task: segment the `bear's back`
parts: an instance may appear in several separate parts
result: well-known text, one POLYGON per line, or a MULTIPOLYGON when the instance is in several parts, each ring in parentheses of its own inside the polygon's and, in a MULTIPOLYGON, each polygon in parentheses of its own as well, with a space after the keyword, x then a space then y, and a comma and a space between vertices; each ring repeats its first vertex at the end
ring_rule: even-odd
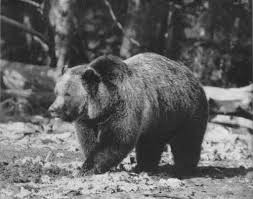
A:
POLYGON ((131 79, 133 85, 137 85, 141 87, 144 93, 152 100, 151 104, 155 104, 159 105, 155 108, 159 109, 160 115, 164 115, 167 117, 173 115, 174 119, 177 120, 177 116, 181 118, 195 117, 197 112, 203 112, 199 115, 205 116, 207 112, 207 103, 205 94, 198 80, 194 76, 192 72, 185 66, 160 55, 152 53, 143 53, 132 57, 124 61, 132 72, 133 76, 131 79))
POLYGON ((189 69, 185 66, 167 58, 163 56, 153 53, 142 53, 125 60, 124 61, 133 72, 135 74, 139 77, 152 82, 153 81, 160 81, 161 84, 166 82, 167 83, 174 81, 175 84, 176 82, 179 78, 182 84, 182 81, 197 81, 192 75, 192 74, 189 69))

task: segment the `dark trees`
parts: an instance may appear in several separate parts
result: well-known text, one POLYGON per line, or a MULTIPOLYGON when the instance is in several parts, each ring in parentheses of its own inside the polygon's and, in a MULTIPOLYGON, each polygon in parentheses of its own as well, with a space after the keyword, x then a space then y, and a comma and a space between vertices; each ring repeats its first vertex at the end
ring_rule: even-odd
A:
POLYGON ((51 56, 51 64, 60 67, 67 65, 72 66, 84 62, 88 62, 103 54, 113 54, 128 57, 140 52, 151 51, 164 55, 170 58, 184 62, 204 84, 219 86, 242 86, 251 82, 252 66, 252 18, 252 1, 218 0, 174 0, 170 1, 164 0, 100 0, 96 1, 90 0, 30 0, 25 2, 34 2, 41 7, 39 11, 29 4, 24 4, 25 1, 17 0, 10 1, 2 0, 1 14, 18 21, 28 28, 32 28, 44 35, 53 48, 49 48, 36 37, 6 23, 2 23, 1 34, 1 58, 30 63, 48 65, 51 56), (56 55, 57 63, 53 62, 56 55))
POLYGON ((145 51, 151 51, 156 52, 162 54, 164 47, 166 27, 167 23, 168 9, 169 7, 167 1, 163 0, 152 0, 148 1, 144 0, 129 0, 128 3, 125 26, 125 33, 123 36, 122 44, 120 50, 120 55, 123 57, 129 57, 135 54, 145 51), (130 39, 132 39, 139 42, 137 43, 130 39))

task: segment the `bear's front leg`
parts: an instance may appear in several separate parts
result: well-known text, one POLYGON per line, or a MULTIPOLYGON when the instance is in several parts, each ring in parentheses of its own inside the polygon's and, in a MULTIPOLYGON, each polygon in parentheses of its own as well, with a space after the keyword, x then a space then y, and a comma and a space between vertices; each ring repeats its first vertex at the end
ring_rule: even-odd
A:
POLYGON ((87 134, 88 131, 82 131, 79 140, 84 152, 86 159, 79 173, 83 176, 84 175, 104 173, 113 167, 118 165, 126 156, 130 152, 134 146, 135 136, 132 136, 132 133, 127 133, 124 131, 119 130, 115 132, 108 129, 104 128, 102 132, 99 128, 97 131, 91 131, 87 134), (85 132, 86 136, 83 136, 85 132), (86 139, 83 138, 86 137, 86 139))
POLYGON ((87 153, 86 156, 87 157, 83 164, 82 165, 80 169, 79 167, 79 169, 76 175, 74 176, 79 177, 86 175, 86 173, 92 169, 94 164, 93 163, 93 159, 91 154, 87 153))
POLYGON ((98 135, 98 144, 100 144, 96 146, 100 146, 93 155, 93 171, 95 174, 104 173, 108 171, 113 167, 118 165, 127 155, 133 148, 135 143, 136 133, 136 131, 132 130, 125 131, 124 127, 120 128, 119 129, 119 124, 122 124, 122 121, 117 121, 116 125, 114 125, 118 128, 112 128, 113 130, 107 129, 107 131, 101 131, 98 135))
POLYGON ((78 140, 82 151, 85 157, 85 161, 81 167, 77 175, 78 176, 83 176, 89 171, 93 169, 94 165, 94 154, 96 154, 100 147, 100 143, 98 143, 97 134, 97 133, 94 128, 88 128, 87 126, 80 122, 76 123, 75 122, 76 127, 76 131, 78 140))
POLYGON ((113 145, 109 146, 105 146, 99 150, 94 155, 93 162, 93 166, 94 164, 92 171, 93 172, 96 174, 104 173, 108 171, 113 167, 118 165, 127 155, 130 152, 131 148, 130 146, 123 145, 119 146, 115 145, 116 146, 113 145))
POLYGON ((96 145, 94 144, 93 150, 86 154, 86 159, 80 169, 77 175, 80 176, 88 175, 91 174, 95 173, 94 170, 94 158, 98 152, 101 147, 100 144, 96 143, 96 145))

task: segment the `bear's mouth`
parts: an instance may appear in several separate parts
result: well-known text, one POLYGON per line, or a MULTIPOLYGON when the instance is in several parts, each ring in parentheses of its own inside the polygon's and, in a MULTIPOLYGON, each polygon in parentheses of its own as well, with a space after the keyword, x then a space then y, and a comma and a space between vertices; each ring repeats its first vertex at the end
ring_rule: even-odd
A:
POLYGON ((64 121, 68 122, 72 122, 76 120, 77 118, 75 113, 67 113, 65 112, 61 114, 60 113, 59 118, 62 119, 64 121))
POLYGON ((80 115, 87 115, 83 113, 85 113, 85 111, 82 111, 82 113, 78 113, 78 111, 77 110, 73 110, 72 108, 72 110, 62 109, 63 110, 53 111, 55 112, 50 112, 51 117, 56 118, 58 118, 64 121, 68 122, 72 122, 76 120, 77 120, 80 115))
POLYGON ((68 122, 72 122, 73 121, 71 116, 67 114, 55 112, 51 112, 50 114, 52 118, 58 118, 64 121, 68 122))
POLYGON ((51 117, 56 118, 60 118, 60 114, 59 114, 55 112, 51 112, 50 115, 51 117))

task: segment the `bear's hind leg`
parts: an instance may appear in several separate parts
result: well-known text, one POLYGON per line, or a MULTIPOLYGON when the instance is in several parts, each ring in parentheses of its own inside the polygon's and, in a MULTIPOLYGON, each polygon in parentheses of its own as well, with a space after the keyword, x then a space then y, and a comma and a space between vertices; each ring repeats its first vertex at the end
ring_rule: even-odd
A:
POLYGON ((183 176, 192 174, 192 173, 197 166, 198 163, 200 159, 201 146, 202 144, 205 128, 201 128, 199 127, 195 128, 191 125, 190 127, 186 127, 176 133, 176 137, 172 140, 170 144, 174 159, 174 165, 177 177, 178 176, 183 176))
POLYGON ((137 172, 146 171, 152 171, 156 170, 160 160, 165 144, 165 143, 159 140, 152 136, 145 135, 141 135, 136 146, 137 165, 136 170, 137 172))

